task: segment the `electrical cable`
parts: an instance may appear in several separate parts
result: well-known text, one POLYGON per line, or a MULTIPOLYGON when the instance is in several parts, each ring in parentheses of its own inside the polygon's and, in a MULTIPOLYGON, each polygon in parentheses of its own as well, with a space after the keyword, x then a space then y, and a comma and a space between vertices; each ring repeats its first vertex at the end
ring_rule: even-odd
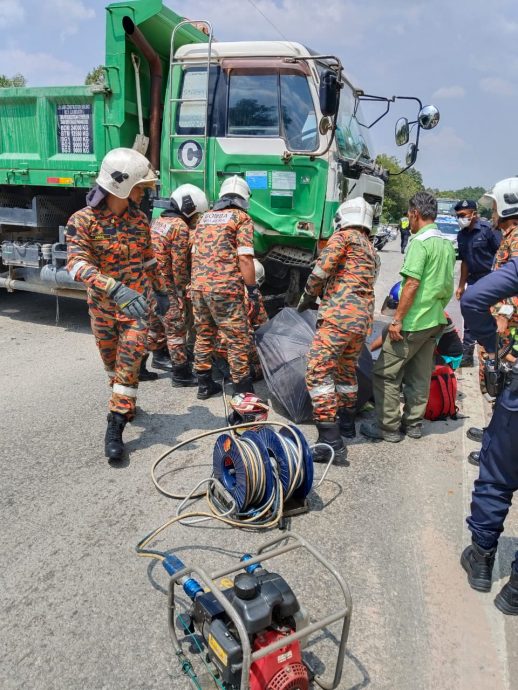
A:
POLYGON ((269 18, 269 17, 262 12, 255 4, 252 0, 248 0, 249 4, 272 26, 283 39, 287 41, 289 40, 280 30, 269 18))
MULTIPOLYGON (((293 496, 304 497, 308 494, 313 482, 313 468, 310 450, 303 435, 298 428, 281 422, 263 421, 254 421, 223 427, 198 434, 177 444, 164 452, 152 463, 151 478, 158 491, 166 496, 181 501, 175 515, 141 539, 136 548, 137 555, 162 561, 166 558, 166 553, 146 547, 165 530, 176 523, 191 525, 211 519, 233 527, 263 529, 275 528, 282 520, 285 501, 293 496), (216 434, 220 435, 214 449, 213 462, 214 476, 200 481, 188 494, 180 494, 167 490, 156 475, 157 469, 164 460, 182 448, 196 441, 216 434), (209 510, 182 512, 187 502, 205 496, 209 510), (218 479, 231 501, 228 506, 222 506, 217 496, 218 479), (206 491, 198 491, 203 484, 207 484, 206 491), (280 428, 280 433, 275 432, 272 427, 280 428)), ((318 486, 322 483, 334 459, 333 449, 329 445, 330 459, 318 486)), ((226 417, 228 413, 227 397, 223 395, 226 417)))

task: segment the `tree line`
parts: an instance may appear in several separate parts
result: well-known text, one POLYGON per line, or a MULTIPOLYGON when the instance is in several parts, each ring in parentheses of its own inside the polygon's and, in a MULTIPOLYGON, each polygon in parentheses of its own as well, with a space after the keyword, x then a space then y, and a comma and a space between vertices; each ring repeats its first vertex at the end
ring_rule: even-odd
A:
MULTIPOLYGON (((390 223, 397 222, 407 213, 409 200, 417 191, 426 190, 439 198, 460 199, 472 199, 476 201, 485 193, 486 189, 481 186, 468 186, 457 189, 441 190, 435 188, 425 187, 421 173, 413 167, 403 173, 401 166, 395 157, 382 154, 377 157, 376 162, 391 173, 385 187, 385 194, 383 207, 382 222, 390 223)), ((481 209, 481 215, 488 215, 487 209, 481 209)))

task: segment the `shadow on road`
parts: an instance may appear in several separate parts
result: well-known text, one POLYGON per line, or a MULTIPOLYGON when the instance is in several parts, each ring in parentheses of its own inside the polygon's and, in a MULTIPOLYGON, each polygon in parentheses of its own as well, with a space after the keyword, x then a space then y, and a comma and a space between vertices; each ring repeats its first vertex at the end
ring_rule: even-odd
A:
POLYGON ((172 446, 179 442, 179 437, 194 428, 192 426, 194 419, 196 434, 214 430, 226 425, 222 416, 216 416, 207 407, 195 404, 190 406, 187 412, 181 414, 167 413, 148 413, 140 408, 131 426, 137 429, 142 429, 140 436, 128 442, 126 446, 129 452, 140 450, 161 444, 172 446))
POLYGON ((24 292, 9 293, 5 290, 0 290, 0 316, 18 321, 40 325, 55 326, 70 331, 85 333, 91 333, 90 322, 86 301, 40 294, 24 292))

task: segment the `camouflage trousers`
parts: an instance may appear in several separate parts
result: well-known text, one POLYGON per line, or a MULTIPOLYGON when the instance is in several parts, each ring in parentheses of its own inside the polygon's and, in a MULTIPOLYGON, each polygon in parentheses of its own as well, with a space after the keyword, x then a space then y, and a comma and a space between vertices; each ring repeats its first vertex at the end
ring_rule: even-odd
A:
POLYGON ((184 365, 188 360, 186 342, 187 330, 185 301, 179 299, 175 293, 168 293, 170 307, 162 319, 166 342, 167 346, 173 365, 184 365))
POLYGON ((219 331, 226 340, 228 353, 228 362, 232 380, 235 384, 250 375, 249 352, 250 342, 247 317, 244 300, 244 295, 237 295, 206 292, 191 290, 191 296, 196 334, 196 338, 194 350, 195 368, 198 373, 210 372, 212 368, 212 359, 216 349, 216 339, 219 331))
MULTIPOLYGON (((254 338, 254 331, 269 320, 262 297, 260 295, 259 300, 260 308, 257 316, 253 321, 247 316, 249 339, 249 346, 248 350, 249 356, 249 365, 254 379, 262 377, 262 370, 260 361, 254 338)), ((218 336, 215 351, 215 355, 225 360, 228 360, 228 344, 227 339, 220 329, 218 336)), ((245 293, 245 307, 248 312, 248 300, 245 293)))
POLYGON ((135 415, 140 364, 148 345, 148 325, 142 322, 136 321, 119 320, 116 314, 109 314, 102 310, 90 306, 91 327, 112 388, 112 392, 109 404, 110 411, 126 415, 129 422, 133 419, 135 415))
POLYGON ((341 331, 336 325, 324 320, 317 325, 317 330, 309 352, 306 375, 306 384, 312 401, 314 418, 316 422, 334 421, 337 417, 339 408, 356 408, 358 386, 356 372, 356 365, 367 334, 341 331))

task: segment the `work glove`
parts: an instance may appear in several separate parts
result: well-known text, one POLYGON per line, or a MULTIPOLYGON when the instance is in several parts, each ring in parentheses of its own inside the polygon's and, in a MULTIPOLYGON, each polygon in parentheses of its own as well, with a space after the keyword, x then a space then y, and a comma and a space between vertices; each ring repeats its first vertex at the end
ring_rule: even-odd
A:
POLYGON ((143 295, 134 289, 128 287, 119 281, 115 281, 113 286, 107 293, 115 302, 124 315, 132 319, 144 319, 148 316, 150 305, 143 295))
POLYGON ((248 300, 248 317, 252 322, 256 319, 259 314, 260 308, 260 295, 258 287, 255 283, 254 285, 246 285, 248 300))
POLYGON ((297 306, 297 312, 301 313, 308 309, 313 307, 316 301, 316 297, 315 297, 304 291, 301 297, 297 306))
POLYGON ((157 312, 159 316, 165 316, 170 306, 169 298, 167 294, 168 293, 155 291, 154 295, 156 300, 157 306, 157 312))

